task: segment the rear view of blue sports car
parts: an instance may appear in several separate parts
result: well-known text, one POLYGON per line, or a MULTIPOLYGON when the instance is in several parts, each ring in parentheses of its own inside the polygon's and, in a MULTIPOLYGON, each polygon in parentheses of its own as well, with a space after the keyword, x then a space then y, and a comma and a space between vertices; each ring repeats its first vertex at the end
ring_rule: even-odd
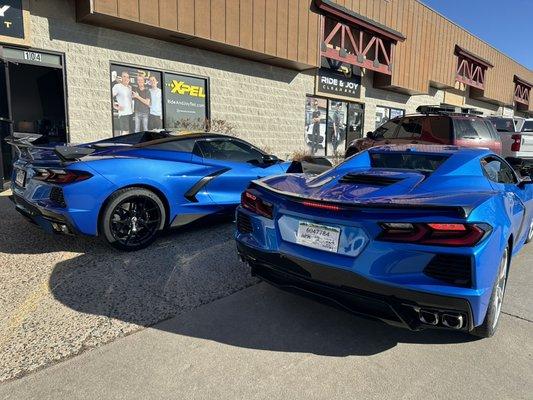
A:
POLYGON ((355 313, 412 329, 437 328, 465 331, 481 337, 490 337, 496 332, 512 258, 525 244, 533 239, 533 187, 529 178, 521 179, 505 160, 487 150, 439 146, 384 146, 373 148, 353 156, 337 167, 317 176, 302 174, 281 175, 254 181, 244 193, 237 214, 236 240, 239 254, 250 265, 253 274, 283 289, 316 297, 355 313))
POLYGON ((18 149, 19 157, 15 163, 12 184, 13 197, 18 211, 49 232, 102 236, 112 245, 123 250, 137 250, 150 244, 163 228, 183 225, 208 215, 228 212, 233 213, 240 200, 241 193, 249 184, 251 180, 285 172, 289 165, 242 140, 221 134, 194 133, 177 135, 167 132, 141 132, 76 147, 39 148, 21 139, 11 139, 10 143, 18 149))

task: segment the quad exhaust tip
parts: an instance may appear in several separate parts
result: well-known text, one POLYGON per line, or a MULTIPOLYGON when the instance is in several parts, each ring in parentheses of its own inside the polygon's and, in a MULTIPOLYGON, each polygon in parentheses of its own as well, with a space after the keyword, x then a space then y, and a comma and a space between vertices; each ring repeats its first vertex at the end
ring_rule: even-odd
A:
POLYGON ((464 321, 463 320, 463 316, 459 314, 442 314, 442 324, 447 327, 455 329, 461 329, 463 326, 464 321))
POLYGON ((450 313, 439 313, 438 311, 423 309, 416 307, 415 310, 417 311, 420 322, 424 324, 434 326, 439 325, 440 321, 441 325, 449 328, 458 330, 463 328, 465 322, 464 318, 462 314, 450 313))
POLYGON ((419 309, 418 312, 420 321, 425 324, 430 325, 437 325, 439 321, 439 316, 437 312, 421 309, 419 309))

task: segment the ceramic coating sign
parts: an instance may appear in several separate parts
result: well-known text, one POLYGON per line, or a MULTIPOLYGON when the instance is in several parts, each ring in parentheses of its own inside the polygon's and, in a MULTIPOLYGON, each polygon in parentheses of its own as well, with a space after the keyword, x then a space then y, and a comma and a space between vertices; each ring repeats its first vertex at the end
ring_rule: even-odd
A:
POLYGON ((321 68, 318 70, 317 81, 317 93, 339 96, 340 97, 359 98, 359 89, 361 81, 361 77, 357 75, 347 76, 340 72, 327 68, 321 68))
POLYGON ((0 36, 5 36, 20 39, 24 39, 24 27, 22 5, 22 0, 0 0, 0 36))

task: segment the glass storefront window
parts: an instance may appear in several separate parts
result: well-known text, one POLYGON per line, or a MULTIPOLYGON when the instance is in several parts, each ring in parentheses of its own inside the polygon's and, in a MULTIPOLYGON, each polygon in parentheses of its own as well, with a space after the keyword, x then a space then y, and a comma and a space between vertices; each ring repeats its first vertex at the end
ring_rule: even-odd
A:
POLYGON ((328 103, 328 113, 327 136, 327 155, 336 155, 339 151, 344 152, 346 139, 347 115, 348 102, 329 100, 328 103))
POLYGON ((347 102, 338 100, 327 100, 323 98, 312 96, 307 96, 306 102, 305 121, 305 141, 307 149, 311 154, 318 156, 328 156, 343 155, 347 144, 353 140, 362 137, 363 108, 360 104, 347 102))
POLYGON ((325 147, 326 145, 327 106, 327 100, 325 99, 311 96, 307 96, 306 102, 305 121, 305 142, 308 150, 312 155, 321 156, 326 156, 326 151, 325 147))
POLYGON ((205 130, 208 116, 208 79, 200 77, 157 71, 134 66, 111 64, 110 74, 112 98, 111 105, 113 117, 113 136, 123 135, 135 132, 157 129, 180 130, 205 130))

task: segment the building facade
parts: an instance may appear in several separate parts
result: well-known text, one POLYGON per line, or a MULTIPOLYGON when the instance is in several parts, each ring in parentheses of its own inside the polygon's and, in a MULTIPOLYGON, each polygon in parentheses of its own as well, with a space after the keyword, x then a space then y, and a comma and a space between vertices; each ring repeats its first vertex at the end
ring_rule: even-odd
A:
MULTIPOLYGON (((329 156, 343 153, 347 142, 372 130, 389 118, 415 112, 418 106, 443 104, 474 108, 486 115, 532 115, 533 102, 529 101, 533 71, 521 65, 416 0, 16 0, 0 0, 0 134, 4 137, 12 133, 44 136, 48 142, 87 142, 144 129, 161 128, 180 130, 212 129, 232 133, 282 157, 302 150, 329 156)), ((2 142, 2 176, 7 177, 10 171, 11 149, 2 142)))

